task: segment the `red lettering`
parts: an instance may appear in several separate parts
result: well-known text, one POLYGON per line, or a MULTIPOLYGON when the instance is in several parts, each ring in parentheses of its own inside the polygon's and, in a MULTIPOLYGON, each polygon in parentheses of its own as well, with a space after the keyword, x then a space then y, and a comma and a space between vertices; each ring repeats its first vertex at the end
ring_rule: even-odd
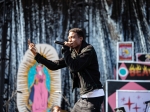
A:
POLYGON ((142 75, 140 70, 137 70, 135 71, 137 76, 141 76, 142 75))
POLYGON ((134 77, 135 75, 135 70, 129 70, 129 73, 131 77, 134 77))

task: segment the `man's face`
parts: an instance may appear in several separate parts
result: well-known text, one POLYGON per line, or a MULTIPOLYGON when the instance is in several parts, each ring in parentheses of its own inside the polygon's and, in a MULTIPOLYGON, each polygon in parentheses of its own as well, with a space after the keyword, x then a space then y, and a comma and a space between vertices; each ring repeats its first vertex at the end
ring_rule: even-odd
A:
POLYGON ((80 37, 76 34, 78 33, 70 32, 68 38, 68 42, 71 42, 72 43, 72 47, 70 48, 77 48, 81 45, 83 38, 84 37, 80 37))

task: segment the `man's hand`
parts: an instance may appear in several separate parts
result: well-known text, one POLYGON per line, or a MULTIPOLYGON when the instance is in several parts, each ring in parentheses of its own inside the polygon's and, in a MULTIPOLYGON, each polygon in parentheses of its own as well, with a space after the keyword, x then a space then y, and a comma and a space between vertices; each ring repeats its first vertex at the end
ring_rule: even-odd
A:
POLYGON ((35 44, 30 42, 30 40, 28 40, 28 46, 30 50, 34 55, 35 57, 37 53, 35 46, 35 44))
POLYGON ((74 43, 70 42, 65 41, 64 44, 65 46, 72 47, 73 44, 74 43))

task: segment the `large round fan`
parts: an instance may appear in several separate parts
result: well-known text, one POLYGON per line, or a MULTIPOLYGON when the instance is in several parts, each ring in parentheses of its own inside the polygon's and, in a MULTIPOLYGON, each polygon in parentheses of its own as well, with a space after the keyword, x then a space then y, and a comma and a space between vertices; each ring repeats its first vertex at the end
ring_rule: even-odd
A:
MULTIPOLYGON (((50 71, 48 68, 41 64, 36 62, 34 59, 34 56, 30 50, 27 50, 20 65, 18 72, 17 79, 17 91, 23 92, 21 93, 17 93, 17 106, 19 111, 22 112, 28 112, 29 110, 33 112, 40 112, 42 111, 49 112, 52 105, 60 105, 61 101, 61 94, 55 91, 61 91, 61 81, 60 70, 50 71)), ((52 46, 45 44, 37 44, 36 47, 37 51, 42 55, 48 59, 51 60, 57 60, 58 58, 57 52, 56 51, 52 46)))

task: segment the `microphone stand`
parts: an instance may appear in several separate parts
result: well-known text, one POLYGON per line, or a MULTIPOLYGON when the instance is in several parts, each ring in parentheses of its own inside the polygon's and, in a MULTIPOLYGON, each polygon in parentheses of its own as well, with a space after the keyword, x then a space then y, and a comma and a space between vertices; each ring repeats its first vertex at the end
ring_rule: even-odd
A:
POLYGON ((11 100, 17 93, 18 92, 19 93, 23 93, 19 91, 15 91, 15 93, 13 90, 11 97, 7 100, 3 106, 6 107, 6 112, 8 112, 8 105, 11 100))
POLYGON ((62 92, 59 92, 57 93, 61 94, 66 103, 68 104, 70 112, 71 112, 72 109, 70 104, 67 99, 68 98, 64 98, 66 97, 60 93, 62 92))

